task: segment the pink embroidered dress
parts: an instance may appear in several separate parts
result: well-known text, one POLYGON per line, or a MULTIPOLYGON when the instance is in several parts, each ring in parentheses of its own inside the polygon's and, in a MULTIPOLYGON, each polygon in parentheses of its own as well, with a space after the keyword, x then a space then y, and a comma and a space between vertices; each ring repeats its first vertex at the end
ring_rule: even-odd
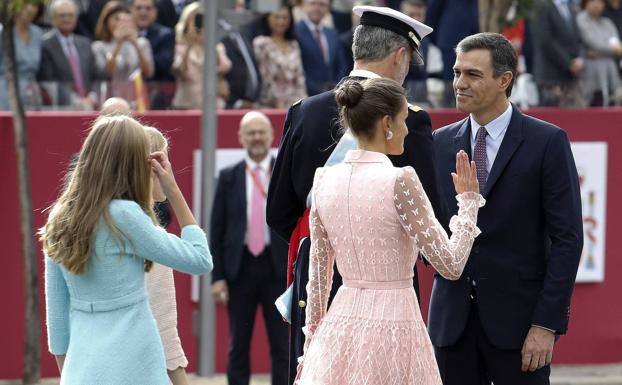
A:
POLYGON ((450 239, 435 217, 429 201, 414 170, 410 167, 395 168, 384 154, 359 150, 347 152, 344 163, 333 167, 319 168, 314 178, 310 219, 311 233, 311 247, 305 332, 306 338, 302 367, 298 374, 297 385, 399 385, 442 385, 430 340, 420 312, 412 281, 415 264, 419 250, 441 275, 448 279, 458 279, 467 261, 474 238, 480 233, 476 225, 478 209, 485 202, 478 193, 464 193, 457 196, 458 214, 451 219, 450 226, 453 234, 450 239), (327 304, 332 281, 332 267, 335 261, 344 281, 327 312, 327 304))

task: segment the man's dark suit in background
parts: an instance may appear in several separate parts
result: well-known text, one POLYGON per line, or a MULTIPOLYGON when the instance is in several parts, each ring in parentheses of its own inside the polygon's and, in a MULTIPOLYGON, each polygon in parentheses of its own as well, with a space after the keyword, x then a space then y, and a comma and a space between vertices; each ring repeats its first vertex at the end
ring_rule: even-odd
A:
POLYGON ((337 31, 331 28, 322 27, 323 34, 326 37, 328 61, 324 61, 324 57, 315 37, 315 32, 311 31, 304 20, 296 23, 295 27, 296 35, 301 51, 301 55, 305 76, 307 88, 307 93, 311 96, 332 89, 342 76, 344 76, 346 68, 343 47, 337 31))
POLYGON ((453 78, 453 73, 452 68, 456 57, 454 49, 459 41, 465 37, 477 33, 479 30, 478 0, 427 0, 427 9, 426 24, 435 29, 431 36, 431 41, 441 50, 443 65, 443 79, 445 82, 445 91, 443 101, 443 106, 450 107, 455 105, 453 98, 453 91, 451 87, 451 82, 453 78))
MULTIPOLYGON (((50 95, 53 99, 57 96, 56 104, 60 106, 67 106, 71 104, 72 100, 72 94, 76 93, 71 66, 64 50, 61 44, 58 31, 53 29, 44 35, 41 54, 41 63, 39 69, 38 80, 42 82, 56 82, 58 86, 58 91, 57 95, 50 95)), ((83 36, 73 34, 72 37, 77 53, 79 59, 82 78, 86 93, 94 91, 95 83, 97 75, 94 56, 91 50, 91 43, 89 39, 83 36)))
MULTIPOLYGON (((257 164, 262 166, 262 173, 267 179, 273 162, 268 153, 272 138, 271 133, 266 140, 266 156, 259 164, 249 158, 221 171, 215 193, 211 223, 210 245, 214 259, 214 269, 212 273, 213 291, 218 302, 221 295, 227 304, 230 324, 230 338, 227 376, 229 385, 248 385, 250 377, 250 361, 249 350, 257 306, 261 306, 269 340, 272 366, 272 385, 285 385, 287 381, 288 354, 287 350, 288 338, 287 325, 282 319, 274 304, 275 300, 285 289, 285 274, 287 254, 287 244, 276 236, 266 237, 268 228, 265 222, 265 214, 261 214, 263 222, 262 238, 268 241, 261 252, 254 254, 251 242, 251 235, 253 200, 248 192, 255 188, 255 183, 267 184, 265 180, 251 178, 250 174, 257 164), (224 290, 215 288, 225 286, 224 290), (247 218, 249 211, 251 216, 247 218)), ((262 141, 256 137, 263 134, 246 134, 250 141, 262 141)), ((243 118, 241 130, 253 130, 253 127, 245 128, 243 118)), ((268 121, 262 113, 260 123, 268 121)), ((259 211, 265 213, 263 203, 259 211)), ((260 114, 255 111, 248 114, 260 114)))
POLYGON ((173 0, 156 0, 156 4, 158 11, 158 15, 157 22, 162 25, 174 29, 185 6, 197 0, 184 0, 177 2, 173 0))
POLYGON ((224 20, 220 20, 218 24, 227 32, 221 41, 225 48, 226 53, 232 63, 232 68, 225 76, 230 88, 230 96, 226 106, 229 108, 239 108, 257 102, 261 88, 261 76, 258 70, 256 61, 253 49, 246 37, 241 33, 234 30, 232 26, 224 20))
POLYGON ((562 0, 558 6, 554 0, 537 0, 534 5, 532 20, 530 24, 534 49, 534 76, 540 90, 540 105, 548 106, 580 107, 584 105, 578 79, 583 67, 582 61, 581 42, 578 27, 575 19, 576 15, 573 7, 562 0))
POLYGON ((151 80, 158 81, 167 81, 172 82, 176 79, 172 75, 170 70, 173 62, 175 50, 175 35, 173 30, 157 23, 153 23, 143 32, 141 32, 141 36, 145 37, 149 42, 151 46, 153 55, 154 65, 155 72, 151 80))

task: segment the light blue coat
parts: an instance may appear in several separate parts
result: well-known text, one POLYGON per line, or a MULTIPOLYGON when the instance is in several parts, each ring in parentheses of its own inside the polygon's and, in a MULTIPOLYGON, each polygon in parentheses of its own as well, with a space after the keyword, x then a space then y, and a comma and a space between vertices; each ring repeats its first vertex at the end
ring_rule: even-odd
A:
POLYGON ((155 322, 146 299, 143 268, 145 258, 190 274, 203 274, 212 270, 213 264, 204 232, 196 225, 184 226, 180 238, 155 225, 136 202, 124 200, 113 200, 109 205, 109 212, 115 224, 126 237, 124 254, 116 238, 102 220, 95 231, 93 252, 86 273, 82 275, 72 274, 49 258, 45 256, 45 271, 47 326, 49 351, 56 355, 67 355, 61 378, 61 384, 80 384, 149 385, 168 384, 164 352, 155 322))

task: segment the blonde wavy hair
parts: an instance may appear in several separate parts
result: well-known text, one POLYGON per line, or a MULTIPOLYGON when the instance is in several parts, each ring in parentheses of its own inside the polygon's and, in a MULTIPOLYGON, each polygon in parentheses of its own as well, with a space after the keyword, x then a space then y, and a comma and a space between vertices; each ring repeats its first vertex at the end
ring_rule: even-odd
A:
POLYGON ((179 43, 187 43, 186 39, 187 31, 191 26, 189 24, 195 20, 190 17, 198 13, 202 13, 202 5, 200 1, 199 1, 188 4, 184 7, 177 23, 175 26, 176 42, 179 43))
MULTIPOLYGON (((130 116, 102 116, 95 121, 82 147, 74 170, 70 172, 67 182, 61 195, 52 207, 48 220, 39 232, 44 251, 48 256, 74 274, 84 274, 93 253, 92 247, 93 235, 101 217, 117 238, 124 254, 124 238, 128 239, 114 223, 108 210, 108 205, 112 199, 122 199, 135 201, 152 220, 156 224, 151 191, 151 169, 148 159, 150 148, 149 138, 143 126, 130 116)), ((151 262, 146 260, 145 267, 146 272, 151 268, 151 262)))
POLYGON ((159 151, 164 151, 165 153, 168 149, 168 140, 161 131, 154 127, 150 126, 143 126, 149 138, 150 150, 151 153, 159 151))

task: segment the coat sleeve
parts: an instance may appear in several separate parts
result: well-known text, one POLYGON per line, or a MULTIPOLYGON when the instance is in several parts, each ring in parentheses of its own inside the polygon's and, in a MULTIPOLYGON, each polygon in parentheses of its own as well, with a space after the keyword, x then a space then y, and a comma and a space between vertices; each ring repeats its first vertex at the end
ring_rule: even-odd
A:
POLYGON ((55 355, 63 355, 67 353, 70 338, 69 315, 69 309, 70 297, 66 282, 62 274, 61 267, 49 257, 45 255, 45 290, 46 312, 46 321, 48 340, 48 346, 49 352, 55 355))
POLYGON ((316 203, 316 192, 320 182, 323 169, 319 168, 315 175, 312 195, 313 202, 310 213, 309 222, 311 237, 311 244, 309 260, 309 279, 306 286, 307 296, 306 322, 303 331, 306 338, 304 348, 304 353, 306 353, 314 334, 327 311, 328 305, 333 279, 333 267, 335 259, 334 251, 329 239, 328 234, 321 220, 316 203))
POLYGON ((483 206, 485 201, 479 194, 470 192, 460 194, 456 196, 459 208, 457 216, 452 217, 449 226, 453 235, 449 237, 432 212, 430 203, 414 170, 409 167, 402 169, 396 180, 394 191, 395 207, 404 230, 412 237, 425 257, 444 278, 451 280, 459 279, 468 260, 474 238, 482 232, 476 227, 478 210, 483 206))
POLYGON ((296 225, 298 219, 305 210, 304 202, 299 202, 293 181, 294 175, 292 168, 295 146, 295 133, 296 113, 299 107, 300 103, 295 103, 288 111, 285 121, 283 135, 280 143, 277 157, 273 169, 268 191, 266 211, 266 217, 268 225, 283 239, 288 243, 292 232, 296 225))
POLYGON ((205 233, 198 225, 190 225, 184 226, 181 231, 181 238, 169 233, 161 227, 155 225, 151 219, 142 210, 138 204, 132 201, 113 201, 110 206, 110 212, 112 219, 127 241, 125 247, 131 246, 131 250, 137 257, 150 260, 183 272, 191 274, 203 274, 211 271, 213 266, 211 253, 209 251, 205 233))
POLYGON ((172 31, 166 31, 161 37, 157 44, 153 49, 153 57, 155 68, 155 74, 170 74, 170 70, 172 65, 175 53, 174 46, 175 48, 175 36, 172 31))
POLYGON ((411 110, 407 119, 408 134, 404 141, 404 153, 399 156, 394 156, 390 157, 395 167, 403 167, 410 166, 414 168, 426 194, 431 203, 434 213, 437 218, 444 218, 445 214, 438 190, 436 174, 436 164, 430 116, 426 111, 420 110, 416 112, 411 110))
POLYGON ((573 290, 583 245, 583 227, 579 180, 578 175, 567 135, 564 131, 558 130, 550 139, 545 154, 542 172, 543 177, 542 186, 543 207, 547 231, 551 241, 551 251, 548 259, 543 289, 540 294, 533 315, 532 324, 545 327, 555 331, 559 334, 565 334, 567 328, 571 295, 573 290))
POLYGON ((214 268, 212 272, 212 280, 213 282, 225 279, 223 261, 224 245, 224 241, 226 226, 226 212, 227 204, 226 177, 223 170, 220 174, 218 180, 212 208, 212 213, 210 223, 210 247, 213 257, 214 268))

